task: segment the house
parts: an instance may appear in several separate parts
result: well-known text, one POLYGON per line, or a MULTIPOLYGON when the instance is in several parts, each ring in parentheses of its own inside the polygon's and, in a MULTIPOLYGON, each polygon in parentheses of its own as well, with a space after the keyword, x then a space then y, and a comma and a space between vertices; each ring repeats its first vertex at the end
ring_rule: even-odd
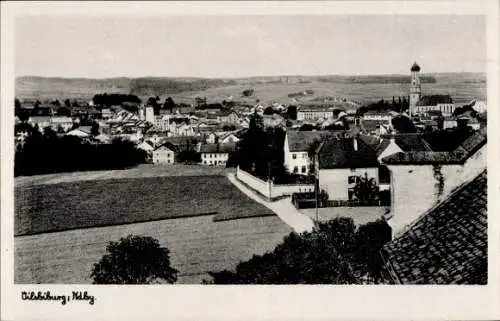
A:
POLYGON ((286 132, 284 144, 284 165, 289 172, 305 175, 309 174, 312 160, 308 156, 311 145, 316 141, 322 140, 331 135, 331 131, 293 131, 291 130, 286 132))
POLYGON ((379 135, 393 129, 391 123, 389 123, 385 120, 373 120, 369 119, 369 120, 360 119, 360 126, 363 133, 370 135, 379 135))
POLYGON ((382 121, 390 124, 392 120, 393 116, 390 112, 374 110, 370 110, 364 113, 362 118, 363 120, 367 120, 382 121))
POLYGON ((216 118, 219 122, 231 124, 239 124, 240 120, 240 118, 238 114, 234 111, 222 111, 215 114, 217 115, 216 118))
POLYGON ((201 156, 201 164, 205 165, 222 166, 226 166, 229 159, 230 154, 235 151, 235 144, 206 144, 201 146, 200 152, 201 156))
POLYGON ((49 116, 30 116, 28 119, 28 123, 32 125, 34 127, 35 125, 38 126, 39 130, 42 131, 47 127, 51 127, 51 117, 49 116))
POLYGON ((358 180, 362 177, 373 179, 378 188, 379 183, 378 170, 379 164, 375 150, 361 139, 354 137, 340 137, 332 138, 322 141, 315 153, 315 165, 316 173, 320 190, 324 190, 328 195, 328 200, 356 200, 355 187, 358 180))
POLYGON ((419 114, 425 114, 432 110, 433 111, 441 111, 443 116, 451 116, 453 113, 456 107, 451 98, 450 95, 431 95, 427 96, 420 97, 420 99, 416 104, 416 106, 412 108, 411 113, 412 115, 419 114))
POLYGON ((285 119, 281 116, 277 114, 272 114, 274 115, 263 115, 263 121, 264 127, 285 127, 286 123, 285 119))
POLYGON ((361 140, 362 139, 374 148, 377 154, 377 159, 381 162, 382 158, 394 154, 401 152, 426 151, 432 151, 431 147, 423 138, 421 134, 394 134, 390 135, 382 135, 378 142, 375 137, 375 144, 372 137, 372 141, 368 141, 366 136, 360 136, 361 140))
POLYGON ((329 108, 319 108, 319 107, 314 109, 310 108, 299 108, 297 111, 297 120, 301 121, 308 120, 332 119, 336 118, 335 117, 333 111, 333 109, 329 108))
POLYGON ((443 129, 450 129, 454 128, 458 126, 457 121, 454 117, 448 116, 446 117, 444 117, 443 125, 443 129))
POLYGON ((90 128, 86 128, 89 126, 83 127, 85 126, 81 126, 66 133, 66 135, 70 136, 74 136, 82 138, 86 138, 90 137, 90 128))
POLYGON ((105 108, 101 110, 101 118, 106 119, 107 119, 111 118, 113 114, 111 110, 112 109, 106 108, 105 108))
POLYGON ((64 116, 52 116, 50 120, 51 124, 51 126, 54 130, 58 130, 61 129, 65 132, 71 129, 73 125, 73 122, 72 118, 64 116))
POLYGON ((169 148, 164 144, 164 145, 159 146, 152 151, 152 160, 153 164, 173 164, 175 161, 175 155, 174 151, 169 148))
POLYGON ((471 102, 472 106, 473 109, 479 113, 482 113, 487 111, 487 106, 486 101, 483 101, 475 100, 471 102))
POLYGON ((438 152, 430 151, 421 151, 399 152, 382 158, 382 163, 388 167, 391 173, 391 210, 387 218, 390 226, 396 234, 412 222, 422 213, 430 209, 447 196, 456 188, 464 182, 469 180, 481 173, 486 167, 486 128, 482 128, 466 139, 455 150, 438 152))
POLYGON ((383 247, 381 254, 383 265, 382 275, 385 283, 398 284, 487 284, 488 239, 487 194, 487 172, 485 170, 471 180, 464 183, 460 186, 444 200, 414 220, 411 225, 394 239, 383 247))
POLYGON ((227 144, 236 143, 240 141, 240 137, 239 139, 234 133, 224 133, 223 135, 219 136, 219 143, 222 144, 227 144))

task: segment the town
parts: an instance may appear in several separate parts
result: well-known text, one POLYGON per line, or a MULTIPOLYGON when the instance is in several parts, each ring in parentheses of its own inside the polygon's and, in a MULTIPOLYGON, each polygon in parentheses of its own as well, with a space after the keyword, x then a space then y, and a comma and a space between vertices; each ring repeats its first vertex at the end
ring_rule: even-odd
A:
MULTIPOLYGON (((482 284, 487 283, 486 157, 487 101, 474 99, 456 104, 451 96, 422 91, 420 68, 416 61, 408 70, 409 91, 407 95, 363 102, 344 97, 325 97, 310 99, 315 89, 289 93, 287 101, 260 102, 256 89, 250 87, 241 91, 241 96, 222 97, 221 101, 208 101, 206 97, 196 97, 191 103, 176 102, 170 97, 148 97, 145 101, 133 94, 98 93, 89 101, 58 97, 45 101, 15 99, 15 176, 24 176, 92 170, 125 170, 139 166, 144 171, 195 168, 198 172, 220 170, 227 176, 233 189, 237 189, 278 217, 297 233, 310 233, 326 222, 341 224, 336 217, 347 218, 357 227, 370 226, 378 239, 371 252, 363 254, 371 272, 361 272, 363 283, 459 283, 482 284)), ((230 271, 223 271, 213 277, 216 283, 267 282, 247 276, 246 280, 230 271)), ((16 228, 18 235, 45 232, 32 224, 26 229, 16 228)), ((214 189, 219 179, 205 182, 214 189)), ((265 264, 258 261, 249 264, 265 264)))

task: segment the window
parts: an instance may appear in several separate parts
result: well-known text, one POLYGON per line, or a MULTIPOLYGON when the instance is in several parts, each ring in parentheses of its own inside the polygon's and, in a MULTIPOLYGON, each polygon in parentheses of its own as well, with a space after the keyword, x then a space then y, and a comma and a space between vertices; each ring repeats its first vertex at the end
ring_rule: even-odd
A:
POLYGON ((348 176, 348 184, 355 184, 357 180, 358 177, 356 176, 348 176))
POLYGON ((298 173, 298 168, 296 165, 293 169, 293 173, 298 173))
POLYGON ((295 159, 297 158, 297 156, 294 152, 294 154, 292 154, 292 158, 295 159))
POLYGON ((302 173, 306 173, 306 166, 302 166, 301 171, 302 173))

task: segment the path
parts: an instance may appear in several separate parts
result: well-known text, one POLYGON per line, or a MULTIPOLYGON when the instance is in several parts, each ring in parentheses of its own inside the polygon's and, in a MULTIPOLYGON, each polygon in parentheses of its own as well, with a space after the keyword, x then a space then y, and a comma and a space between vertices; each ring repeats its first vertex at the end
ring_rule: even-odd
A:
POLYGON ((293 206, 289 197, 278 200, 273 202, 265 200, 243 184, 236 178, 234 173, 228 173, 228 178, 232 184, 236 186, 240 190, 255 201, 267 207, 277 214, 278 217, 288 225, 294 229, 297 233, 301 233, 305 231, 311 231, 314 225, 314 224, 311 218, 301 213, 293 206))

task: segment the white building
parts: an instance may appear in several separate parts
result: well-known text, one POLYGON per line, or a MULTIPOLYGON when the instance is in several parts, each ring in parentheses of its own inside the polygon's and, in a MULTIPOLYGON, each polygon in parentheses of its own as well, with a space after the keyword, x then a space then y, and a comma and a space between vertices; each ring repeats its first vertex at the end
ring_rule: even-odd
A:
POLYGON ((398 153, 382 158, 382 162, 387 165, 391 173, 391 210, 388 222, 391 226, 394 234, 400 233, 407 226, 416 220, 423 213, 429 210, 452 192, 455 188, 479 175, 486 167, 486 128, 483 128, 470 137, 455 150, 451 152, 418 152, 398 153))
POLYGON ((370 110, 363 114, 363 120, 367 120, 384 121, 389 123, 390 124, 392 120, 393 116, 391 112, 386 112, 370 110))
POLYGON ((152 151, 152 158, 153 164, 173 164, 175 161, 175 153, 165 145, 163 145, 158 147, 152 151))
POLYGON ((486 101, 484 101, 474 100, 472 103, 472 108, 479 113, 483 113, 487 111, 487 106, 486 101))
POLYGON ((335 118, 332 110, 328 108, 306 109, 299 108, 297 111, 297 120, 301 121, 308 120, 330 119, 334 119, 335 118))
POLYGON ((205 144, 200 147, 201 160, 201 164, 205 165, 220 166, 226 166, 228 160, 231 153, 235 151, 235 144, 205 144))
POLYGON ((347 138, 334 138, 323 141, 317 150, 316 163, 317 175, 319 182, 319 189, 327 192, 329 200, 356 200, 355 187, 357 181, 363 177, 373 179, 378 189, 379 184, 378 171, 379 164, 376 153, 373 148, 357 137, 351 137, 347 138))
POLYGON ((153 124, 155 124, 155 118, 154 111, 153 107, 149 106, 146 106, 145 109, 145 120, 153 124))

